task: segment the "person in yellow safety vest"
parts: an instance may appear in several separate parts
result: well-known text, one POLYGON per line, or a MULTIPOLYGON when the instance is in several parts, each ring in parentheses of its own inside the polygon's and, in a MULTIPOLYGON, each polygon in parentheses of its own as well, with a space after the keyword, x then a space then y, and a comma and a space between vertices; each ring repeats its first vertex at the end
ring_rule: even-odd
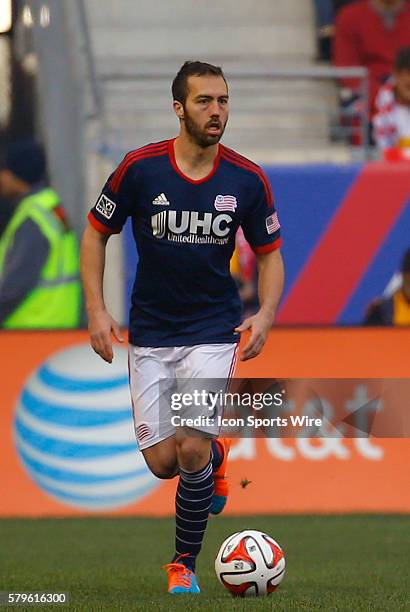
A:
POLYGON ((404 253, 401 266, 401 281, 399 286, 390 296, 373 300, 367 307, 364 325, 385 326, 410 326, 410 247, 404 253))
POLYGON ((0 327, 10 329, 45 329, 78 327, 80 320, 81 294, 79 278, 78 245, 74 232, 70 229, 58 196, 45 182, 46 172, 45 154, 41 146, 31 141, 10 144, 0 169, 0 196, 12 200, 14 211, 0 239, 0 327))

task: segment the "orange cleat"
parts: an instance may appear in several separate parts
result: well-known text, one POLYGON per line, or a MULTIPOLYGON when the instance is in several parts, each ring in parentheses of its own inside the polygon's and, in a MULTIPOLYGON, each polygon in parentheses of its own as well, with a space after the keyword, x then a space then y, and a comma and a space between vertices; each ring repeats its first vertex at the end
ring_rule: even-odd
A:
POLYGON ((197 583, 195 573, 178 561, 185 555, 181 555, 174 561, 162 567, 167 571, 168 577, 168 593, 173 594, 185 593, 196 594, 200 593, 200 589, 197 583))
POLYGON ((226 474, 227 462, 232 439, 226 438, 219 438, 214 441, 218 444, 223 458, 220 466, 214 473, 214 493, 211 504, 210 513, 213 514, 220 514, 226 505, 229 489, 228 480, 226 474))

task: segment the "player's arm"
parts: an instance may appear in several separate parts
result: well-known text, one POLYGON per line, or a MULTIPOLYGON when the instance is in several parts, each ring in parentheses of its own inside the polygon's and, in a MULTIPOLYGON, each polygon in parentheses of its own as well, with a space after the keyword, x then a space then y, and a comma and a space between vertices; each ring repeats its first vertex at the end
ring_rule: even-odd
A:
POLYGON ((248 241, 256 255, 259 275, 258 286, 258 292, 260 308, 256 314, 244 320, 235 331, 241 332, 249 330, 250 336, 242 351, 240 359, 244 361, 256 357, 262 350, 275 317, 276 310, 283 290, 284 280, 284 268, 281 254, 279 248, 281 244, 280 225, 274 204, 272 192, 267 178, 260 169, 257 183, 254 187, 254 196, 250 204, 249 209, 242 222, 242 226, 246 240, 248 241))
POLYGON ((240 359, 243 361, 256 357, 261 351, 264 345, 275 318, 276 310, 282 294, 284 283, 284 269, 282 257, 279 248, 270 252, 261 254, 257 254, 257 259, 259 276, 258 281, 258 291, 260 306, 259 311, 254 315, 244 320, 243 323, 235 330, 241 332, 250 330, 251 334, 249 339, 242 351, 240 359))
POLYGON ((106 246, 109 236, 101 233, 89 224, 86 228, 82 239, 80 257, 80 266, 84 292, 91 346, 105 361, 111 363, 113 358, 112 341, 112 333, 118 341, 123 342, 119 326, 106 309, 103 294, 103 282, 105 263, 106 246))
POLYGON ((105 307, 103 291, 103 283, 107 242, 111 234, 120 232, 127 218, 130 214, 130 205, 134 188, 132 174, 129 170, 128 156, 126 156, 115 172, 111 175, 104 186, 101 194, 88 216, 89 224, 84 233, 81 245, 80 260, 80 268, 83 284, 91 347, 106 361, 111 363, 113 358, 112 339, 113 335, 118 341, 123 342, 119 327, 105 307))

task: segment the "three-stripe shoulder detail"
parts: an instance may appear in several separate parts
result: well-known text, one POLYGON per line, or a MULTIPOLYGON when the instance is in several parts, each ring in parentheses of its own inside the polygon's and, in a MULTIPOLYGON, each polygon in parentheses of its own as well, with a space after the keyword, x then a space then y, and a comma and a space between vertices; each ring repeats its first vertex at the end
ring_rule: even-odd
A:
POLYGON ((113 175, 110 181, 109 186, 114 193, 118 192, 122 181, 129 167, 136 162, 151 157, 160 156, 167 153, 168 141, 163 141, 161 142, 147 145, 139 149, 129 152, 124 158, 113 175))
POLYGON ((252 172, 257 175, 263 184, 265 190, 266 196, 269 206, 273 207, 273 196, 271 187, 269 182, 265 174, 261 168, 256 164, 250 160, 225 146, 221 146, 221 157, 230 163, 231 163, 252 172))

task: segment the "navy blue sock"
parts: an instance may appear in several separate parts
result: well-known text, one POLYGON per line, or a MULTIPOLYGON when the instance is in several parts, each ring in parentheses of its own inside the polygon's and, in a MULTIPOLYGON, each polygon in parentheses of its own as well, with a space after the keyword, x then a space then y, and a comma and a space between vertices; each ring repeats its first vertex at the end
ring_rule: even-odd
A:
POLYGON ((220 466, 222 462, 223 458, 223 456, 220 450, 220 447, 216 440, 212 440, 211 443, 211 447, 212 455, 211 459, 213 471, 216 471, 220 466))
POLYGON ((205 467, 196 472, 188 472, 180 468, 180 476, 176 494, 176 552, 174 560, 180 555, 186 555, 178 561, 195 571, 195 561, 201 547, 207 524, 211 502, 214 491, 214 483, 212 465, 210 460, 205 467))

